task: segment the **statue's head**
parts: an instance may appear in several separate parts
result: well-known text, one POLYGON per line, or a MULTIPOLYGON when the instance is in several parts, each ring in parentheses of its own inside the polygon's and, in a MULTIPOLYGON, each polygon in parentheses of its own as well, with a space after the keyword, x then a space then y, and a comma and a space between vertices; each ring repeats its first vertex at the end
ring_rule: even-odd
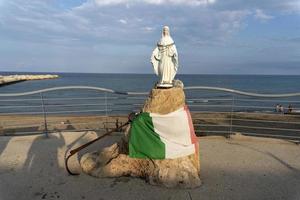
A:
POLYGON ((168 26, 164 26, 162 31, 162 35, 165 36, 170 36, 170 30, 168 26))

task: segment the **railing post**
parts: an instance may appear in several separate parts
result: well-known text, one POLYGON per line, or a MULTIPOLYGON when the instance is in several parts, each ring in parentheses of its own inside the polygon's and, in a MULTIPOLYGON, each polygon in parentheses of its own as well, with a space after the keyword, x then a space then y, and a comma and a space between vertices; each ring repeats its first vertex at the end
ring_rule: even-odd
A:
MULTIPOLYGON (((107 117, 108 113, 107 98, 107 92, 104 92, 105 96, 105 121, 108 128, 108 115, 107 117)), ((106 128, 106 132, 107 131, 110 129, 106 128)))
POLYGON ((232 94, 232 102, 231 107, 230 122, 230 135, 232 135, 232 131, 233 127, 232 128, 233 124, 233 115, 234 111, 235 101, 234 94, 232 94))
POLYGON ((48 134, 47 119, 46 112, 44 100, 43 95, 41 92, 40 94, 42 105, 43 112, 44 124, 44 132, 46 137, 48 138, 48 134))
POLYGON ((108 108, 107 103, 107 92, 103 92, 105 93, 105 116, 107 117, 108 108))

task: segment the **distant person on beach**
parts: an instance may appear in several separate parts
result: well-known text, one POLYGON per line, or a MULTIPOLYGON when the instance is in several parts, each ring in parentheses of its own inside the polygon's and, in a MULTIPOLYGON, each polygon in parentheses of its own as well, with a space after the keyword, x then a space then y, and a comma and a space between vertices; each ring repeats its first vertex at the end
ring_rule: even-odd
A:
POLYGON ((280 113, 284 113, 284 107, 281 105, 279 105, 279 111, 280 113))
POLYGON ((275 112, 280 112, 280 108, 279 104, 276 104, 275 108, 275 112))
POLYGON ((288 113, 292 113, 292 112, 293 108, 292 110, 292 106, 293 105, 289 104, 288 109, 288 113))

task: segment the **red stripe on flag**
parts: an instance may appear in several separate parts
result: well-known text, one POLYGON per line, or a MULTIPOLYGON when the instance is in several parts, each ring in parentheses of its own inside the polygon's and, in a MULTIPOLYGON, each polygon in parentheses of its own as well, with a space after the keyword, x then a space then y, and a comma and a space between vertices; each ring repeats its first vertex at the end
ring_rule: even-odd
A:
POLYGON ((190 133, 191 140, 192 144, 196 145, 195 146, 195 151, 197 155, 199 150, 198 147, 199 149, 198 143, 198 139, 195 133, 193 124, 190 112, 186 104, 184 107, 184 109, 187 115, 189 125, 190 133))

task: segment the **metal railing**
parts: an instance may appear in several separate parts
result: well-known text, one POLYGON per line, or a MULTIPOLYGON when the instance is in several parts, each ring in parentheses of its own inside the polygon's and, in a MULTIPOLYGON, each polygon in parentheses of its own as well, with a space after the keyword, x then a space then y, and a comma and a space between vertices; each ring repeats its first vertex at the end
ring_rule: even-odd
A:
MULTIPOLYGON (((126 121, 128 113, 133 111, 138 112, 141 108, 147 96, 148 92, 129 92, 115 91, 110 89, 104 88, 84 86, 68 86, 64 87, 57 87, 21 93, 10 93, 0 94, 0 135, 18 135, 39 134, 43 133, 47 136, 49 132, 66 131, 86 131, 90 130, 103 131, 119 126, 126 121)), ((204 135, 228 135, 236 133, 247 135, 270 137, 289 139, 300 139, 300 93, 278 94, 262 94, 252 93, 225 88, 194 86, 192 87, 185 87, 186 101, 189 106, 191 111, 196 132, 199 136, 204 135), (276 110, 275 105, 280 103, 284 106, 283 110, 276 110)))

